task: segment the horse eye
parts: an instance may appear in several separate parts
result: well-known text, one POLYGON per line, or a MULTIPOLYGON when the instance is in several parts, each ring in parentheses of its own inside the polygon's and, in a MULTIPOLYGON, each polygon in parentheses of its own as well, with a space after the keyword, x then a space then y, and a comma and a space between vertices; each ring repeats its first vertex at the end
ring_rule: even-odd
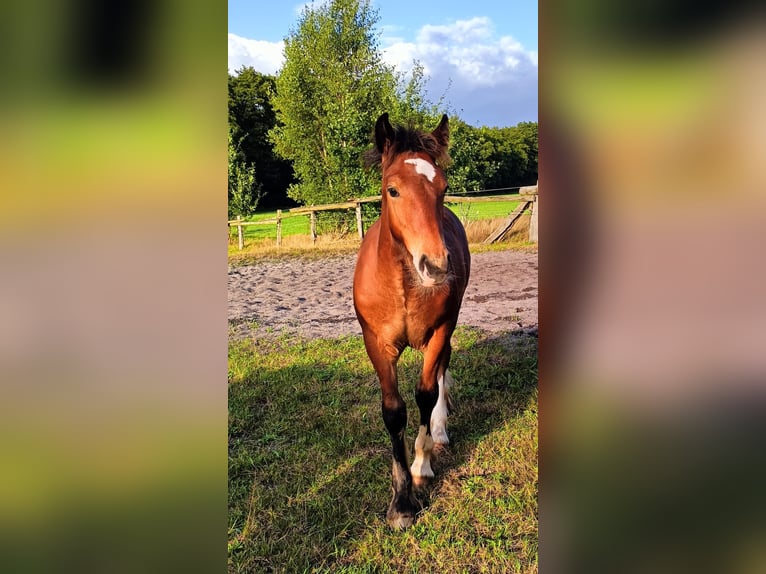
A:
POLYGON ((393 187, 389 187, 387 190, 391 198, 392 197, 399 197, 399 192, 394 188, 393 187))

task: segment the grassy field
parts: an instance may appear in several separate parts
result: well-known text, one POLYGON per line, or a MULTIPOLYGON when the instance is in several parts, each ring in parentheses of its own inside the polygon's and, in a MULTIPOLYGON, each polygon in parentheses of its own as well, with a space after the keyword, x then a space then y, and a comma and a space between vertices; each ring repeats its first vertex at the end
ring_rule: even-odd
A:
MULTIPOLYGON (((537 339, 532 337, 488 336, 477 330, 459 327, 453 338, 452 370, 455 380, 456 411, 449 420, 450 446, 434 463, 436 476, 415 526, 404 532, 394 532, 385 525, 385 511, 390 498, 390 443, 381 418, 379 387, 359 336, 308 341, 276 336, 268 339, 229 342, 229 572, 537 572, 537 339)), ((409 408, 408 436, 412 442, 417 417, 413 388, 422 362, 420 354, 408 349, 399 362, 400 388, 409 408)))
POLYGON ((508 216, 517 206, 519 201, 499 201, 497 202, 482 202, 466 203, 446 204, 463 222, 508 216))
MULTIPOLYGON (((276 246, 274 224, 244 227, 244 250, 238 249, 235 227, 229 230, 229 243, 228 247, 229 263, 233 265, 245 264, 264 258, 275 258, 299 256, 313 258, 334 255, 356 253, 359 247, 359 240, 355 231, 343 234, 335 233, 320 233, 315 244, 310 238, 308 216, 286 218, 283 222, 283 237, 281 247, 276 246)), ((522 215, 501 243, 486 245, 482 243, 519 203, 515 201, 452 205, 451 207, 464 223, 472 253, 508 248, 510 246, 517 249, 536 248, 536 244, 528 242, 530 214, 522 215)), ((249 220, 260 220, 274 218, 275 212, 258 213, 249 220)), ((367 219, 366 228, 373 222, 367 219)))
MULTIPOLYGON (((496 218, 506 216, 516 208, 518 201, 497 202, 448 204, 449 208, 465 222, 496 218)), ((310 231, 310 223, 308 214, 285 217, 282 222, 282 237, 287 237, 295 235, 308 235, 310 231)), ((276 225, 272 224, 256 225, 243 227, 243 237, 245 242, 257 240, 276 238, 276 225)), ((276 218, 276 211, 258 212, 244 220, 248 221, 264 221, 276 218)), ((365 227, 369 227, 373 221, 370 217, 365 219, 365 227)), ((230 230, 230 236, 236 237, 236 227, 230 230)), ((283 216, 289 215, 289 210, 283 210, 283 216)))

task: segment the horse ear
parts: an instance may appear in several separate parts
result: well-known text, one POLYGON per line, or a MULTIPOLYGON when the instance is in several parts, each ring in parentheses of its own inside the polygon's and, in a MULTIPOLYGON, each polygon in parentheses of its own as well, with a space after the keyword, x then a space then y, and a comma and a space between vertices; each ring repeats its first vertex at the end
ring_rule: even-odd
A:
POLYGON ((432 135, 436 140, 440 146, 446 149, 449 143, 449 117, 444 113, 438 126, 433 130, 432 135))
POLYGON ((389 121, 389 116, 387 112, 381 115, 378 119, 375 126, 375 139, 377 150, 382 154, 386 146, 387 141, 394 139, 394 130, 389 121))

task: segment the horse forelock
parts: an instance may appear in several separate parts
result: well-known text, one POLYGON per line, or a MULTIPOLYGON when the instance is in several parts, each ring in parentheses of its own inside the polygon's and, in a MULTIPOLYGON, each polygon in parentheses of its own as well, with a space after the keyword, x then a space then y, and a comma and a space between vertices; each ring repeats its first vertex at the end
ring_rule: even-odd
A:
POLYGON ((422 152, 427 154, 433 162, 441 167, 446 167, 450 160, 446 146, 442 146, 432 134, 420 131, 410 127, 394 126, 394 137, 388 141, 386 147, 381 154, 376 145, 364 154, 365 166, 370 167, 381 166, 384 170, 399 154, 410 152, 417 153, 422 152))

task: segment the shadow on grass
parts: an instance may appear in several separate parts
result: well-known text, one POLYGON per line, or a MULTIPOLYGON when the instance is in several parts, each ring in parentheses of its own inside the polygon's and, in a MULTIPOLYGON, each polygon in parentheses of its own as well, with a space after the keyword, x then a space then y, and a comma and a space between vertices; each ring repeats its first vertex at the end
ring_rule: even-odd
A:
MULTIPOLYGON (((337 339, 308 341, 285 340, 234 342, 230 345, 229 428, 229 566, 231 572, 331 570, 346 564, 355 544, 372 530, 385 531, 385 512, 390 496, 390 443, 380 415, 380 398, 377 380, 365 353, 360 336, 337 339)), ((463 328, 456 331, 451 369, 456 382, 453 392, 457 407, 448 424, 451 443, 433 464, 437 477, 429 491, 431 503, 443 493, 444 474, 465 464, 485 437, 529 407, 537 388, 537 338, 511 333, 489 337, 477 330, 463 328)), ((400 390, 408 405, 408 434, 411 443, 418 416, 413 393, 422 362, 420 354, 408 349, 399 361, 400 390)))

